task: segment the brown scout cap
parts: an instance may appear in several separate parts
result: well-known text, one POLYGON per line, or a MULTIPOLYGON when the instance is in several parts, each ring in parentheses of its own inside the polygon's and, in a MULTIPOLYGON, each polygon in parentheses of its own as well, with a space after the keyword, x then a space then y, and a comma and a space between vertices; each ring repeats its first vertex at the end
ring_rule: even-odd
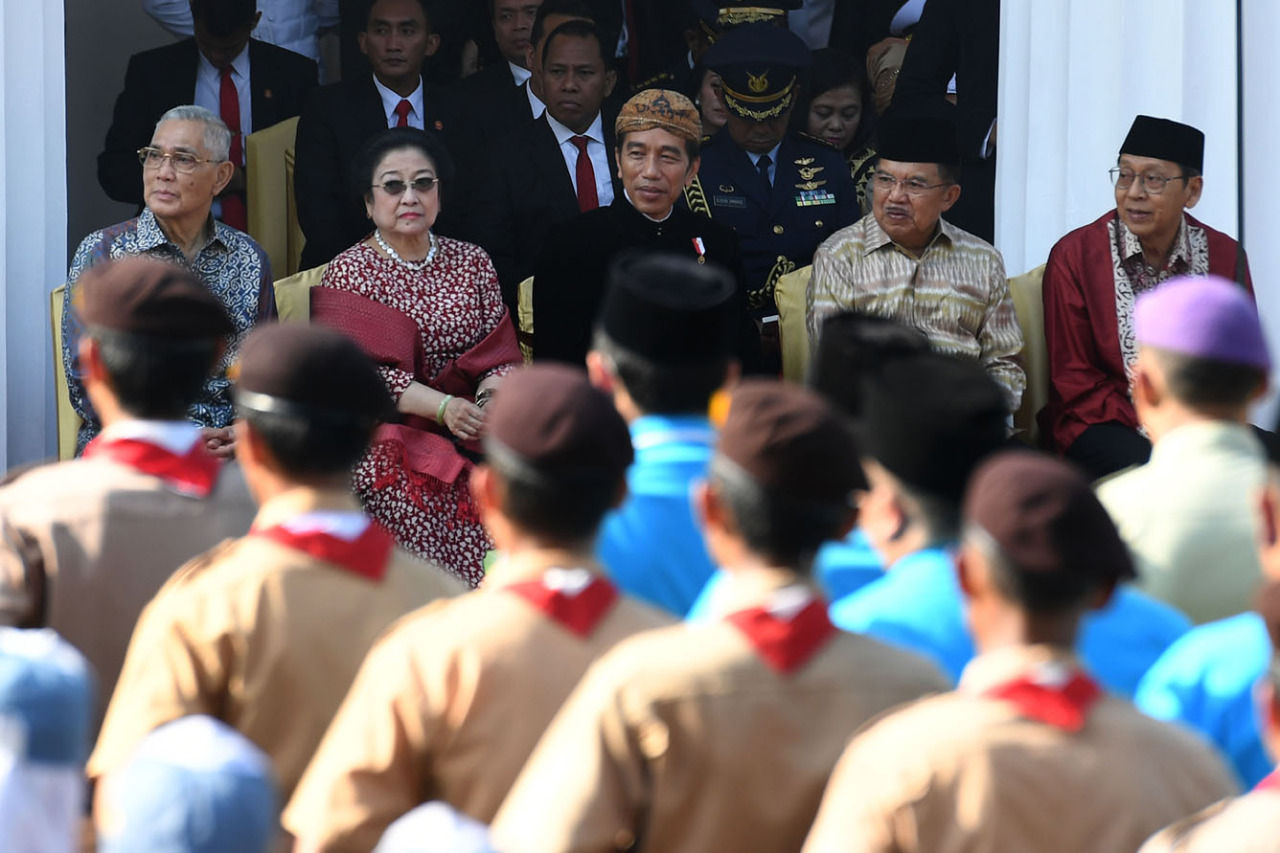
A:
POLYGON ((236 405, 255 411, 302 417, 336 416, 385 420, 395 416, 395 405, 373 363, 357 344, 342 334, 321 326, 289 323, 262 326, 250 333, 242 345, 235 391, 236 405))
POLYGON ((993 456, 975 471, 964 501, 964 519, 986 531, 999 546, 1016 571, 1027 573, 1076 573, 1092 575, 1100 580, 1128 580, 1137 577, 1131 557, 1114 524, 1085 477, 1068 464, 1032 451, 1004 451, 993 456))
POLYGON ((131 256, 98 264, 85 271, 76 284, 74 300, 75 311, 84 325, 130 333, 181 340, 217 338, 234 333, 236 329, 220 300, 194 275, 180 266, 151 258, 131 256))
POLYGON ((485 449, 488 454, 500 453, 514 457, 519 463, 554 479, 620 479, 633 460, 633 452, 629 430, 608 396, 590 384, 584 371, 567 365, 536 364, 518 369, 505 378, 489 409, 486 419, 485 449))
POLYGON ((641 132, 657 128, 663 129, 680 138, 693 143, 700 143, 702 130, 700 113, 689 98, 676 91, 664 89, 646 89, 631 97, 622 107, 615 124, 615 135, 620 138, 627 132, 641 132))
POLYGON ((790 500, 829 505, 851 505, 851 492, 867 486, 859 461, 859 453, 854 436, 837 411, 816 394, 804 388, 774 380, 746 380, 735 388, 716 452, 739 467, 768 493, 790 500))

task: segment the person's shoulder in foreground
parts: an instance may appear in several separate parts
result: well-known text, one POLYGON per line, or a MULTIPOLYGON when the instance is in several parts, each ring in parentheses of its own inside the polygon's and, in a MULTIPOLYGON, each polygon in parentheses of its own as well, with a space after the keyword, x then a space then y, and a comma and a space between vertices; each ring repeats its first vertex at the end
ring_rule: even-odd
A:
POLYGON ((854 440, 840 416, 811 392, 774 382, 753 380, 736 385, 705 488, 697 498, 707 541, 731 578, 717 593, 710 618, 631 637, 597 663, 551 725, 494 822, 495 841, 515 851, 606 848, 611 844, 632 842, 668 851, 712 849, 795 850, 800 843, 831 768, 851 732, 887 709, 945 687, 946 682, 931 664, 868 638, 841 634, 828 621, 825 604, 807 575, 817 544, 846 533, 852 520, 850 491, 863 481, 854 440))
POLYGON ((921 851, 1132 850, 1156 828, 1232 793, 1232 781, 1212 749, 1193 734, 1143 716, 1122 699, 1107 695, 1071 651, 1082 614, 1106 602, 1117 582, 1133 573, 1129 555, 1087 481, 1068 465, 1036 454, 1011 451, 995 455, 974 472, 964 500, 964 529, 957 557, 957 577, 979 654, 964 670, 958 689, 888 715, 853 739, 833 776, 805 850, 921 851))

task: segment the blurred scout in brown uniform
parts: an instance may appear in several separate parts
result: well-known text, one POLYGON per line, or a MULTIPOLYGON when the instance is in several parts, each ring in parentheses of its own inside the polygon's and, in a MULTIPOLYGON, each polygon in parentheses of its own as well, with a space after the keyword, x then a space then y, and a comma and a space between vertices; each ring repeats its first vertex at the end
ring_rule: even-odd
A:
POLYGON ((0 489, 0 513, 5 529, 0 549, 0 622, 21 627, 51 626, 82 651, 96 669, 99 696, 92 724, 95 733, 124 659, 130 635, 144 606, 179 566, 223 540, 246 533, 256 510, 237 466, 222 464, 206 452, 200 428, 185 421, 187 408, 199 396, 233 326, 221 303, 200 281, 178 266, 144 258, 128 258, 94 267, 81 280, 74 309, 87 331, 78 344, 85 388, 104 429, 80 459, 31 469, 0 489))
POLYGON ((850 735, 870 717, 948 685, 940 673, 923 660, 870 639, 838 632, 826 618, 826 605, 806 574, 820 544, 845 534, 855 521, 852 491, 865 485, 853 438, 833 410, 809 391, 775 382, 755 381, 737 386, 705 486, 697 497, 712 555, 730 574, 711 604, 712 620, 678 625, 628 640, 593 666, 537 748, 493 824, 493 845, 506 853, 601 851, 629 848, 660 853, 731 851, 795 853, 815 815, 827 778, 850 735))
POLYGON ((249 535, 206 554, 181 569, 142 614, 87 771, 96 779, 120 766, 145 734, 167 721, 194 713, 220 718, 253 741, 273 759, 283 798, 292 791, 373 641, 386 626, 416 606, 462 591, 459 582, 395 549, 392 538, 363 514, 349 488, 350 471, 365 449, 377 420, 392 411, 392 403, 375 369, 355 344, 335 332, 308 326, 268 326, 245 339, 234 396, 238 411, 236 453, 260 508, 249 535))
MULTIPOLYGON (((1276 770, 1257 784, 1251 792, 1237 799, 1225 800, 1172 825, 1152 838, 1141 848, 1140 853, 1280 853, 1280 770, 1276 770)), ((1272 756, 1280 756, 1280 581, 1272 580, 1259 594, 1255 606, 1266 625, 1271 639, 1274 654, 1268 671, 1255 690, 1264 739, 1272 756)), ((1277 494, 1273 483, 1263 510, 1268 516, 1266 526, 1269 531, 1262 546, 1262 560, 1269 574, 1280 569, 1280 527, 1280 507, 1276 502, 1277 494)))
POLYGON ((503 555, 480 590, 440 606, 426 607, 402 621, 374 648, 285 813, 284 825, 299 838, 297 851, 369 851, 392 821, 426 800, 443 800, 480 821, 489 822, 545 728, 592 661, 628 635, 667 624, 669 618, 620 596, 592 555, 595 535, 604 513, 622 500, 632 449, 627 427, 608 396, 590 386, 584 372, 565 366, 534 366, 508 376, 487 417, 486 463, 472 477, 486 527, 503 555))
POLYGON ((1187 731, 1145 717, 1123 700, 1106 695, 1070 651, 1083 613, 1106 604, 1119 579, 1131 573, 1130 556, 1083 475, 1061 462, 1028 452, 1008 452, 993 458, 975 472, 965 500, 965 528, 956 570, 979 655, 967 664, 956 692, 923 701, 889 716, 854 739, 833 776, 804 853, 875 851, 950 853, 1056 853, 1130 853, 1154 830, 1230 793, 1234 787, 1228 772, 1209 747, 1187 731))

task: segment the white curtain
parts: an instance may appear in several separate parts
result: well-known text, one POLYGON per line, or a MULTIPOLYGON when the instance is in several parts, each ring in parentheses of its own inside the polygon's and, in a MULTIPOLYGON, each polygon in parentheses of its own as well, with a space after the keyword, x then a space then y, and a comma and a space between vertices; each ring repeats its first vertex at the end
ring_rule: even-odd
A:
MULTIPOLYGON (((1115 206, 1106 171, 1115 165, 1118 149, 1135 115, 1146 114, 1190 123, 1206 132, 1205 193, 1194 214, 1217 230, 1237 234, 1235 13, 1233 0, 1003 0, 1001 11, 996 242, 1012 275, 1042 264, 1057 239, 1115 206)), ((1255 0, 1275 17, 1274 0, 1255 0)))
POLYGON ((0 0, 0 177, 0 314, 3 318, 0 354, 0 468, 51 456, 55 450, 54 399, 48 295, 64 278, 67 257, 64 32, 63 4, 54 0, 0 0))
MULTIPOLYGON (((1217 230, 1239 237, 1237 132, 1236 7, 1234 0, 1006 0, 1002 2, 996 240, 1011 276, 1044 263, 1053 244, 1068 231, 1093 220, 1115 205, 1106 173, 1115 163, 1120 145, 1134 116, 1142 113, 1186 122, 1206 132, 1205 191, 1193 214, 1217 230)), ((1280 129, 1280 4, 1276 0, 1243 0, 1245 225, 1244 237, 1260 309, 1275 361, 1280 365, 1280 240, 1280 210, 1274 152, 1280 129)), ((1272 426, 1274 403, 1270 399, 1254 411, 1256 423, 1272 426)))

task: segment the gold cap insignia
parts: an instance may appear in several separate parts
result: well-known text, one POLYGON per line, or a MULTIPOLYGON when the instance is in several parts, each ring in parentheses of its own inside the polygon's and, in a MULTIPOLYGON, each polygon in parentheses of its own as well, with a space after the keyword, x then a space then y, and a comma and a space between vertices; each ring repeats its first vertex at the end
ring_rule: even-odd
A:
POLYGON ((768 77, 768 71, 767 70, 758 75, 754 75, 747 71, 748 81, 748 86, 754 94, 761 94, 768 90, 769 86, 768 77))

